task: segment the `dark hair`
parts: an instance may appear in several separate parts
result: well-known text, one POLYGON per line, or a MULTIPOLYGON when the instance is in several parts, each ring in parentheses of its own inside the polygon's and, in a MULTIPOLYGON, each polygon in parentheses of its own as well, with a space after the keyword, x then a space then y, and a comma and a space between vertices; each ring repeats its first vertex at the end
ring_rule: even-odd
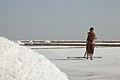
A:
POLYGON ((92 27, 88 30, 93 31, 94 31, 94 28, 92 27))

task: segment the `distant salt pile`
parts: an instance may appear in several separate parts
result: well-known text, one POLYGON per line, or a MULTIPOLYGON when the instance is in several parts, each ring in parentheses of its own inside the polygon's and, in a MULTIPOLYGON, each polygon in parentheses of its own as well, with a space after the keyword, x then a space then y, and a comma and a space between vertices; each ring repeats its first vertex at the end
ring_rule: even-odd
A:
POLYGON ((56 66, 43 56, 32 50, 25 47, 20 46, 17 44, 3 37, 0 37, 0 80, 68 80, 66 75, 57 68, 56 66))

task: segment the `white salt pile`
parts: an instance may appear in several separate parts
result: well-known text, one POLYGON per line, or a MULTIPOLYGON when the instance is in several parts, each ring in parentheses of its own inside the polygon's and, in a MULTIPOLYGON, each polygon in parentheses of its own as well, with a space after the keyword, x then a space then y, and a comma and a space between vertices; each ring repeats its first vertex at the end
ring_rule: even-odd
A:
POLYGON ((27 48, 27 47, 20 46, 17 44, 3 37, 0 37, 0 80, 68 80, 67 76, 56 67, 56 66, 43 56, 32 50, 27 48))

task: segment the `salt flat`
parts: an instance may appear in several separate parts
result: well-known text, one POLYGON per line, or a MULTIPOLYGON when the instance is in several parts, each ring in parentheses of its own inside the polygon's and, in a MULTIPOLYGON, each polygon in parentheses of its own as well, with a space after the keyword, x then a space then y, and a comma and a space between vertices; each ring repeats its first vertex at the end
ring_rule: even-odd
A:
POLYGON ((65 57, 76 56, 74 57, 78 56, 76 57, 81 56, 83 56, 85 51, 85 48, 75 48, 59 49, 39 49, 34 51, 36 51, 41 54, 42 54, 52 61, 52 62, 56 64, 58 68, 62 69, 60 70, 66 73, 69 79, 70 80, 120 80, 120 75, 119 77, 120 73, 120 47, 103 47, 101 48, 95 48, 95 52, 94 56, 99 56, 103 58, 95 58, 92 60, 88 60, 84 58, 78 59, 73 59, 69 60, 65 57))

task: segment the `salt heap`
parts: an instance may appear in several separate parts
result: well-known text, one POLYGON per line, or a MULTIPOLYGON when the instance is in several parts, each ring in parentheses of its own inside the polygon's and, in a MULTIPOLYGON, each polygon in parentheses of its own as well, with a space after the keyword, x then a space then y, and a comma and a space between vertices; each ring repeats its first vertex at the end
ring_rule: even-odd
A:
POLYGON ((0 80, 68 80, 67 75, 62 72, 52 63, 46 58, 42 55, 38 54, 39 53, 32 51, 34 50, 29 49, 26 47, 20 46, 12 41, 9 40, 3 37, 0 37, 0 80))

